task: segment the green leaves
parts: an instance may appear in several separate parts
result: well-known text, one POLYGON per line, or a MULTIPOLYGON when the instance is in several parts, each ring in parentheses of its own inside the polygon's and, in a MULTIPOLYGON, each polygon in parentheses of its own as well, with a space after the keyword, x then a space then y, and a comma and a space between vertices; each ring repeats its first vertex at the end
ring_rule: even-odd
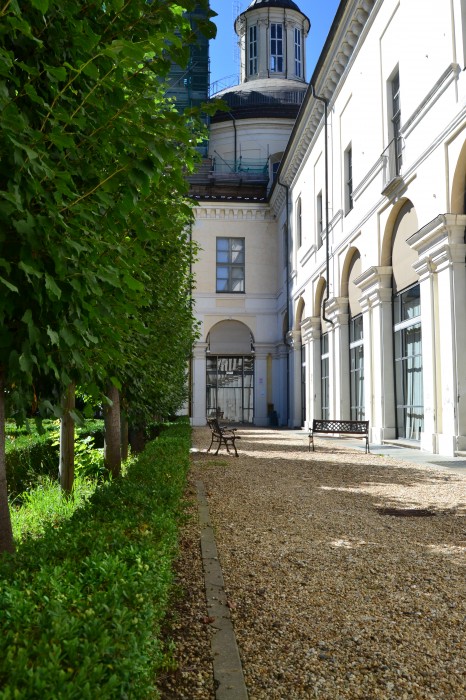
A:
MULTIPOLYGON (((185 351, 193 339, 193 317, 185 296, 189 285, 190 243, 182 233, 191 221, 191 206, 185 198, 185 173, 196 160, 195 146, 200 132, 199 114, 179 115, 165 96, 164 80, 172 60, 182 60, 194 35, 183 11, 195 9, 193 0, 181 0, 176 3, 114 0, 84 8, 81 3, 36 0, 20 4, 14 0, 4 7, 0 29, 0 283, 0 363, 8 367, 7 385, 16 387, 8 396, 18 415, 26 414, 37 401, 54 403, 61 390, 56 384, 72 378, 103 386, 108 376, 114 376, 132 403, 135 416, 156 410, 171 411, 183 396, 185 351), (172 357, 174 347, 182 348, 182 361, 172 357)), ((207 21, 203 30, 210 35, 214 26, 207 21)))
POLYGON ((49 5, 49 0, 31 0, 31 2, 32 6, 39 10, 43 13, 46 13, 48 9, 49 5))

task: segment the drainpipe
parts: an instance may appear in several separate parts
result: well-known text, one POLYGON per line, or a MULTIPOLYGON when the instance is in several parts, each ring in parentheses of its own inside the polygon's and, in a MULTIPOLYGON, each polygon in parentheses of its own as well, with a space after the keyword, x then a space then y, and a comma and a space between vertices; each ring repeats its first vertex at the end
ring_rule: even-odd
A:
POLYGON ((326 229, 326 274, 327 280, 325 297, 323 301, 323 310, 322 319, 334 327, 334 322, 325 316, 326 309, 326 305, 329 299, 330 293, 330 266, 329 262, 330 258, 329 249, 329 207, 328 184, 328 132, 327 127, 328 105, 328 100, 325 98, 316 94, 314 90, 314 86, 310 84, 311 93, 316 100, 323 102, 324 106, 324 152, 325 188, 325 207, 326 229))
MULTIPOLYGON (((286 194, 286 231, 285 246, 286 268, 286 300, 287 326, 287 333, 289 332, 291 319, 290 308, 290 300, 289 259, 289 186, 281 182, 279 177, 277 181, 285 190, 286 194)), ((286 398, 287 420, 288 424, 290 421, 290 354, 288 350, 286 357, 286 398)))

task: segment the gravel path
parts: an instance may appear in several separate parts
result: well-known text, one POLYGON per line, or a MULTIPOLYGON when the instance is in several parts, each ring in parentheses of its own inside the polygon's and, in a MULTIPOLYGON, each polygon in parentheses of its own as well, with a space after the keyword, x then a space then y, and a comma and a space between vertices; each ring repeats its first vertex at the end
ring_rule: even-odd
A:
MULTIPOLYGON (((349 700, 463 700, 466 696, 466 476, 400 462, 387 457, 363 454, 347 444, 316 440, 316 453, 309 453, 304 433, 262 429, 240 430, 239 458, 204 453, 210 442, 208 429, 194 430, 191 481, 203 480, 205 488, 250 700, 293 700, 298 699, 349 700)), ((210 650, 211 621, 206 615, 194 490, 191 485, 191 510, 194 516, 186 525, 178 569, 179 583, 186 593, 176 604, 171 633, 176 644, 177 671, 167 674, 160 686, 163 700, 212 700, 214 696, 210 650)))

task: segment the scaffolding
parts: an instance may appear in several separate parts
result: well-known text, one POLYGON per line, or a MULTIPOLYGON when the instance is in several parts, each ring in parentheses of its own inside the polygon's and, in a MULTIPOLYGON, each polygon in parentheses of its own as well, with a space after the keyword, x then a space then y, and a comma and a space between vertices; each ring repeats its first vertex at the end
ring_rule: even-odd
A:
POLYGON ((173 63, 169 75, 169 87, 167 91, 168 96, 175 98, 177 109, 182 112, 187 108, 199 106, 207 101, 209 96, 209 40, 197 28, 199 21, 207 20, 207 10, 198 6, 194 11, 186 13, 193 29, 197 34, 197 42, 190 47, 190 55, 187 67, 183 67, 173 63))

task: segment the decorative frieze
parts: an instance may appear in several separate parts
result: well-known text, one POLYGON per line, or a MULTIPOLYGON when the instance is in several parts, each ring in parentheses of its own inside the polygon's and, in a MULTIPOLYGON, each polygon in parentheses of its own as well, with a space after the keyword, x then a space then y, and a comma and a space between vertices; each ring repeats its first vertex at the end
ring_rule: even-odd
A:
POLYGON ((245 222, 250 221, 271 222, 276 219, 267 204, 259 205, 253 208, 249 202, 243 206, 239 203, 234 206, 230 204, 223 207, 217 206, 210 206, 203 201, 202 206, 194 207, 194 217, 198 220, 235 221, 245 222))

